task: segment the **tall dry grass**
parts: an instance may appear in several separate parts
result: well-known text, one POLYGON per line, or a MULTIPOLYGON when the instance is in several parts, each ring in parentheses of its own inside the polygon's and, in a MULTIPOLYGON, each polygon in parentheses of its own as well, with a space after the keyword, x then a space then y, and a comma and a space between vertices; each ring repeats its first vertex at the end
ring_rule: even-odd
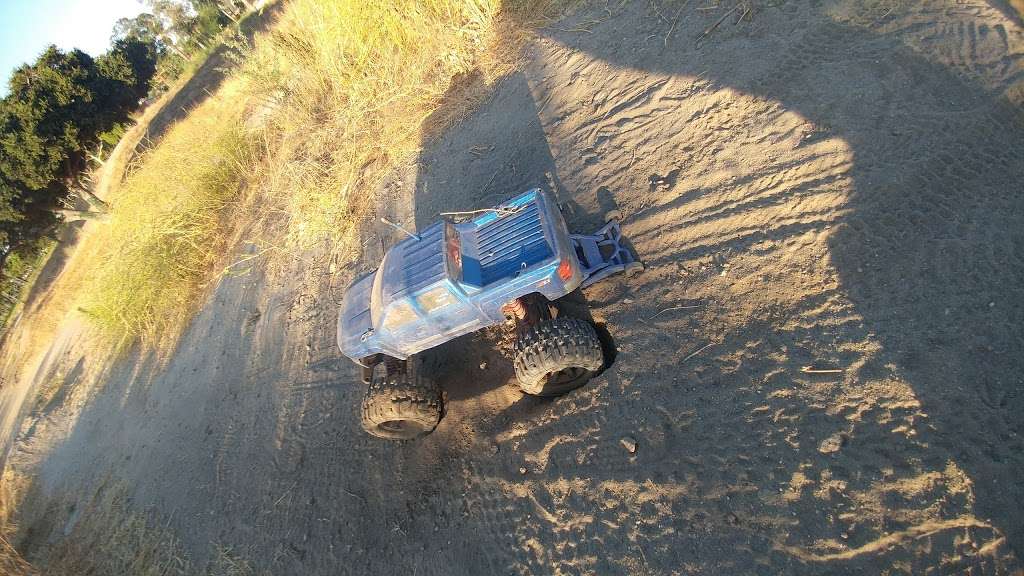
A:
POLYGON ((9 467, 5 467, 0 475, 0 574, 12 576, 36 576, 38 572, 22 556, 16 548, 12 545, 11 540, 18 534, 18 511, 29 494, 31 486, 30 479, 26 476, 18 473, 9 467))
POLYGON ((259 574, 245 557, 229 547, 217 543, 211 544, 210 558, 204 566, 193 559, 165 520, 161 522, 132 506, 127 484, 108 478, 83 499, 79 495, 55 494, 45 499, 31 480, 6 468, 3 475, 9 482, 0 487, 0 574, 7 576, 76 576, 87 574, 110 576, 255 576, 259 574), (33 499, 32 506, 44 510, 28 519, 33 528, 16 526, 12 521, 16 511, 28 499, 33 499), (31 551, 29 559, 24 558, 15 547, 15 543, 31 551))
POLYGON ((155 339, 179 332, 198 303, 201 288, 226 249, 226 214, 239 196, 245 178, 253 174, 259 135, 247 132, 242 125, 242 111, 233 103, 238 94, 236 86, 228 86, 193 110, 187 119, 172 127, 156 147, 143 154, 120 188, 108 223, 94 228, 87 241, 89 250, 77 264, 91 267, 90 279, 82 286, 78 306, 113 346, 123 346, 136 338, 155 339))

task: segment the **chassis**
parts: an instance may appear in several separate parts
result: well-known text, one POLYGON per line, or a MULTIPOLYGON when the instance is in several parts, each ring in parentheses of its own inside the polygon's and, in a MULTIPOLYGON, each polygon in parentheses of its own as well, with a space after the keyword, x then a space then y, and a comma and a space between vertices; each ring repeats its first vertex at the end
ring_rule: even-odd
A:
POLYGON ((604 367, 604 354, 594 326, 582 319, 559 316, 551 302, 617 272, 635 273, 643 268, 622 242, 618 212, 608 213, 605 226, 592 235, 570 235, 561 212, 542 189, 532 189, 467 221, 442 220, 390 247, 379 268, 356 279, 346 290, 338 320, 338 342, 342 352, 359 365, 368 388, 362 406, 362 425, 369 434, 388 439, 411 439, 433 431, 443 415, 443 397, 437 385, 419 373, 410 357, 466 333, 501 324, 515 331, 514 366, 521 390, 529 394, 550 396, 564 393, 584 384, 604 367))

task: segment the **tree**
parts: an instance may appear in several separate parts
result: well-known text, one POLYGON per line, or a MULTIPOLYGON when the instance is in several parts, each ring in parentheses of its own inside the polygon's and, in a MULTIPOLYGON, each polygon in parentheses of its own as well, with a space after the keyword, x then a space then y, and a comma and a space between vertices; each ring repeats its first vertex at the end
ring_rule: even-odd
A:
MULTIPOLYGON (((114 40, 111 50, 97 59, 97 65, 101 76, 111 83, 107 88, 126 91, 134 102, 148 95, 150 80, 155 76, 158 54, 158 48, 155 42, 143 40, 133 37, 114 40)), ((121 113, 134 107, 134 103, 120 103, 118 99, 105 102, 106 106, 121 113)))
POLYGON ((35 63, 17 68, 10 81, 10 92, 0 110, 0 171, 12 181, 21 183, 28 189, 39 190, 50 186, 52 182, 70 180, 85 167, 85 151, 98 140, 99 135, 125 119, 135 107, 155 69, 154 48, 137 39, 118 41, 112 50, 96 60, 78 50, 64 52, 51 45, 35 63))
POLYGON ((65 53, 51 45, 34 64, 22 66, 15 71, 10 80, 10 92, 0 113, 0 170, 11 180, 33 190, 43 189, 63 174, 69 174, 79 167, 80 135, 94 130, 99 120, 90 87, 97 79, 95 63, 89 55, 77 50, 65 53))
POLYGON ((165 51, 168 38, 163 22, 153 14, 147 13, 141 13, 133 18, 121 18, 114 25, 111 38, 112 42, 129 39, 135 39, 145 43, 156 45, 159 56, 165 51))
POLYGON ((95 211, 102 213, 106 206, 90 192, 88 184, 80 179, 89 161, 88 151, 97 145, 102 135, 123 124, 145 94, 156 67, 157 48, 154 42, 132 37, 116 41, 110 51, 96 59, 78 50, 64 52, 51 45, 34 63, 19 67, 11 77, 9 94, 0 101, 0 257, 0 268, 10 253, 31 249, 42 236, 52 235, 57 215, 74 216, 75 212, 62 211, 70 194, 80 197, 95 211))

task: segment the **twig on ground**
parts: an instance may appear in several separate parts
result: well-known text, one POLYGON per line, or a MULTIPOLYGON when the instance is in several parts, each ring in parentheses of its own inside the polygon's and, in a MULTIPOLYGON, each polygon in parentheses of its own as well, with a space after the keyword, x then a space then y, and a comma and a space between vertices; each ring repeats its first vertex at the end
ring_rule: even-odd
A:
POLYGON ((805 366, 801 368, 801 372, 807 374, 839 374, 844 372, 844 369, 818 369, 811 366, 805 366))
POLYGON ((275 507, 282 502, 285 498, 297 484, 296 480, 274 503, 273 507, 275 507))
POLYGON ((657 1, 651 0, 649 3, 651 7, 659 18, 666 23, 669 23, 669 21, 661 12, 657 5, 657 1))
POLYGON ((475 157, 479 157, 494 150, 495 147, 493 145, 489 146, 473 146, 468 149, 469 153, 475 157))
POLYGON ((734 24, 735 25, 740 23, 751 11, 751 6, 747 5, 743 13, 742 13, 734 24))
POLYGON ((715 343, 713 342, 706 345, 695 351, 682 360, 679 364, 683 364, 697 355, 701 352, 714 345, 715 343))
POLYGON ((356 498, 364 502, 366 502, 365 498, 361 496, 346 489, 342 489, 346 494, 356 498))
POLYGON ((670 28, 664 39, 664 45, 667 47, 668 42, 670 38, 678 23, 679 18, 683 9, 685 8, 689 1, 690 0, 684 0, 676 14, 673 20, 670 28))
POLYGON ((645 573, 649 575, 650 573, 650 567, 647 559, 642 545, 638 541, 636 546, 639 548, 640 554, 644 564, 645 569, 645 573))
POLYGON ((670 307, 663 309, 646 319, 645 322, 653 319, 663 313, 676 310, 689 309, 694 309, 703 307, 702 303, 697 305, 683 305, 670 307))
POLYGON ((739 8, 743 4, 737 4, 734 6, 724 14, 713 24, 706 29, 697 37, 696 41, 698 42, 702 39, 707 36, 715 30, 725 19, 739 8))
POLYGON ((498 174, 499 171, 495 171, 484 187, 480 189, 485 192, 490 189, 490 185, 491 185, 498 174))

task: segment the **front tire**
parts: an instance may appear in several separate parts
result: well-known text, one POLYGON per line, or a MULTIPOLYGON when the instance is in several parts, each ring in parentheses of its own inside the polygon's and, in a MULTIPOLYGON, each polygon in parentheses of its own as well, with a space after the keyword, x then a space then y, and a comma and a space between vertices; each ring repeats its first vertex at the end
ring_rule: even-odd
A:
POLYGON ((406 440, 418 438, 432 432, 440 421, 443 410, 443 401, 441 393, 436 383, 421 377, 409 365, 381 367, 375 371, 362 403, 362 426, 367 433, 380 438, 394 440, 406 440))
POLYGON ((544 321, 528 328, 516 341, 514 367, 521 390, 528 394, 540 396, 557 396, 584 385, 603 367, 604 359, 600 341, 593 326, 584 320, 562 317, 544 321))

